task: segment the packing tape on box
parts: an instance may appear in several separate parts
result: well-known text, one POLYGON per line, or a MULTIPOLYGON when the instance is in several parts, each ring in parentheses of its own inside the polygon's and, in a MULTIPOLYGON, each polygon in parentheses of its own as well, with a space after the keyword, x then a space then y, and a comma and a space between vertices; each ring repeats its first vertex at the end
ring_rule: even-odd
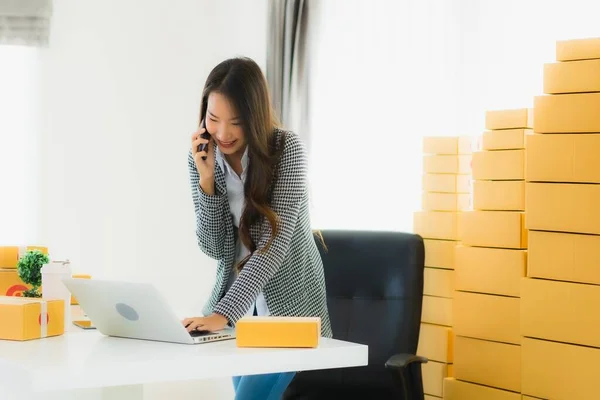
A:
POLYGON ((43 338, 47 337, 48 310, 47 303, 47 302, 42 300, 41 302, 40 300, 40 327, 41 325, 40 337, 43 338))

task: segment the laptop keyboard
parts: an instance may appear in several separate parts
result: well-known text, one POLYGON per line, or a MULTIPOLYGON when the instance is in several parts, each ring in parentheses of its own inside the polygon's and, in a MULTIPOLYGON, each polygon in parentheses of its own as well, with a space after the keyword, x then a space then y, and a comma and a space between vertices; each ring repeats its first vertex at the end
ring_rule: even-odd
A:
POLYGON ((196 337, 205 336, 211 333, 210 331, 206 330, 191 330, 193 331, 189 332, 192 337, 196 337))

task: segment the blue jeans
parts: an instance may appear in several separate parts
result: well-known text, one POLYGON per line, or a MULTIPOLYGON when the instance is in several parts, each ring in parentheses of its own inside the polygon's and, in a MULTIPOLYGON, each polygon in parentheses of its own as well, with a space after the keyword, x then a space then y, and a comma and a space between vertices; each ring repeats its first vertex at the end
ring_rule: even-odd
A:
POLYGON ((295 372, 288 372, 286 373, 280 373, 240 376, 233 377, 233 382, 235 393, 235 400, 280 400, 283 394, 295 375, 295 372))

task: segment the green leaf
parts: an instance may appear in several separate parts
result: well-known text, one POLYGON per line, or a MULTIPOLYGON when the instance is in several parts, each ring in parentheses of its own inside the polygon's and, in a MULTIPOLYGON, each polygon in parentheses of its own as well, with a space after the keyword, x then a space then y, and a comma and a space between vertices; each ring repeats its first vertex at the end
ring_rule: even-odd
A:
MULTIPOLYGON (((17 271, 19 276, 23 282, 33 286, 34 293, 37 293, 37 289, 41 284, 41 269, 43 265, 49 262, 49 257, 37 249, 25 252, 27 253, 19 259, 17 266, 17 271)), ((38 297, 36 296, 27 296, 30 297, 38 297)))

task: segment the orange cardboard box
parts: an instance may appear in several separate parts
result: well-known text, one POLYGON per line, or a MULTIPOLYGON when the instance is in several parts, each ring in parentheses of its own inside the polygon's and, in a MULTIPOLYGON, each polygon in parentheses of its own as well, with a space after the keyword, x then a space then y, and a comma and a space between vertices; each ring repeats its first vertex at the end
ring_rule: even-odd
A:
POLYGON ((423 169, 424 173, 433 174, 471 174, 471 165, 472 155, 425 155, 423 159, 423 169))
POLYGON ((535 115, 534 132, 539 133, 595 133, 600 132, 600 114, 598 111, 600 108, 600 93, 586 93, 536 96, 534 100, 535 115))
POLYGON ((459 336, 481 339, 514 344, 520 344, 521 340, 520 327, 520 298, 474 293, 456 292, 454 296, 453 313, 453 326, 455 334, 459 336))
POLYGON ((442 397, 443 393, 443 379, 449 376, 448 364, 431 361, 421 365, 422 373, 423 388, 425 394, 442 397))
POLYGON ((527 136, 526 173, 528 181, 538 182, 585 183, 600 183, 600 143, 600 134, 576 135, 570 134, 536 135, 527 136))
POLYGON ((546 183, 527 183, 526 191, 527 228, 533 230, 596 234, 600 234, 600 213, 597 208, 600 203, 600 184, 568 184, 546 183))
POLYGON ((443 394, 444 392, 444 400, 521 400, 520 394, 508 391, 470 383, 459 381, 453 378, 446 378, 444 381, 443 394))
POLYGON ((529 231, 529 247, 528 251, 529 263, 526 273, 529 277, 600 285, 600 240, 600 236, 536 231, 529 231))
POLYGON ((533 110, 529 108, 522 108, 520 109, 492 110, 486 111, 485 122, 485 128, 488 130, 511 129, 525 129, 533 127, 533 110))
POLYGON ((600 59, 586 60, 567 62, 550 63, 544 65, 544 93, 549 94, 579 93, 588 92, 600 92, 600 59))
POLYGON ((598 367, 600 363, 600 349, 559 343, 527 338, 523 338, 522 349, 522 392, 528 395, 541 398, 561 400, 573 400, 596 399, 600 398, 600 389, 598 385, 598 367))
POLYGON ((32 286, 24 283, 19 276, 16 269, 0 269, 0 296, 21 296, 23 292, 32 288, 32 286))
POLYGON ((422 195, 422 208, 426 211, 462 211, 470 209, 471 205, 471 198, 470 194, 439 193, 425 192, 422 195))
POLYGON ((498 248, 527 249, 527 231, 525 228, 525 213, 520 212, 502 211, 470 211, 460 213, 459 226, 459 237, 463 244, 469 246, 494 247, 498 248))
POLYGON ((492 294, 515 297, 520 297, 521 279, 525 276, 527 268, 527 250, 504 249, 481 247, 473 247, 460 245, 456 247, 455 266, 455 289, 461 291, 492 294))
POLYGON ((430 136, 423 138, 423 153, 428 154, 436 154, 459 155, 467 155, 472 153, 473 139, 467 136, 451 137, 438 137, 430 136))
POLYGON ((441 297, 452 298, 454 293, 454 271, 452 270, 426 267, 424 270, 424 285, 423 294, 426 295, 441 297))
POLYGON ((525 149, 525 137, 528 135, 533 133, 533 131, 529 129, 507 129, 505 130, 501 130, 485 131, 482 136, 482 149, 487 151, 494 150, 504 150, 525 149))
POLYGON ((425 394, 424 396, 424 400, 438 400, 442 399, 441 397, 433 396, 425 394))
POLYGON ((51 300, 45 301, 41 299, 28 298, 9 296, 0 296, 0 333, 0 339, 20 341, 43 338, 41 337, 62 335, 64 332, 64 311, 63 300, 51 300))
POLYGON ((455 249, 457 242, 455 241, 429 239, 424 239, 425 257, 425 267, 431 267, 447 269, 454 269, 455 261, 455 249))
POLYGON ((568 61, 588 59, 595 59, 600 58, 600 37, 598 38, 585 38, 556 41, 556 61, 568 61))
POLYGON ((418 234, 425 239, 433 239, 456 240, 458 239, 458 212, 435 212, 419 211, 414 213, 414 233, 418 234))
POLYGON ((477 210, 522 211, 525 211, 525 181, 474 181, 473 198, 473 208, 477 210))
POLYGON ((295 348, 317 348, 321 334, 321 320, 317 317, 262 317, 254 316, 252 317, 244 317, 237 322, 236 327, 236 341, 238 347, 260 347, 295 348))
POLYGON ((41 246, 0 246, 0 269, 17 268, 18 261, 27 251, 38 250, 47 255, 48 253, 48 248, 41 246))
POLYGON ((519 150, 482 151, 473 153, 473 159, 472 172, 474 180, 521 180, 525 179, 525 150, 519 150))
POLYGON ((433 324, 421 323, 418 346, 417 351, 417 355, 425 357, 432 361, 447 363, 453 363, 453 335, 452 328, 433 324))
MULTIPOLYGON (((517 392, 521 392, 521 346, 456 336, 455 340, 454 377, 459 380, 517 392)), ((550 363, 548 367, 554 367, 550 363)))
POLYGON ((437 297, 424 295, 422 301, 422 311, 421 322, 445 326, 452 326, 453 318, 452 313, 453 300, 450 298, 437 297))
POLYGON ((600 313, 596 312, 596 305, 600 303, 600 286, 525 278, 522 281, 521 324, 522 332, 524 336, 589 346, 600 347, 600 313))
POLYGON ((424 174, 422 185, 423 191, 428 192, 453 193, 471 193, 471 176, 469 175, 436 174, 424 174))

